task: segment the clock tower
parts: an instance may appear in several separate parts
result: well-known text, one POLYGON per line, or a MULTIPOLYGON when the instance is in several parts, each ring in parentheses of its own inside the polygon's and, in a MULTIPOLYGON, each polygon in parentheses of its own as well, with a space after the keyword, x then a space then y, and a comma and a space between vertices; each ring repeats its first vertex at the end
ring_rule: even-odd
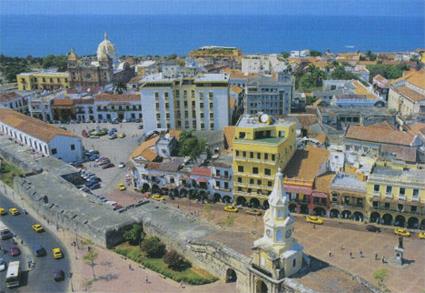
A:
POLYGON ((251 284, 252 292, 281 292, 281 286, 283 279, 296 273, 301 269, 303 260, 303 247, 293 238, 293 234, 295 221, 289 212, 289 200, 285 193, 283 183, 283 175, 280 168, 275 177, 274 186, 268 200, 270 206, 264 216, 264 233, 263 237, 255 241, 253 249, 254 251, 250 269, 251 273, 251 284))

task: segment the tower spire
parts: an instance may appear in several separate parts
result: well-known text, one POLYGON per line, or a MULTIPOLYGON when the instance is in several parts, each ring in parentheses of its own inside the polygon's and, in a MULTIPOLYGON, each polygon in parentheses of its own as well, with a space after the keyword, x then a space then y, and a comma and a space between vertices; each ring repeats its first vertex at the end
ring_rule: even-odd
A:
POLYGON ((108 40, 108 33, 106 32, 104 32, 104 40, 108 40))

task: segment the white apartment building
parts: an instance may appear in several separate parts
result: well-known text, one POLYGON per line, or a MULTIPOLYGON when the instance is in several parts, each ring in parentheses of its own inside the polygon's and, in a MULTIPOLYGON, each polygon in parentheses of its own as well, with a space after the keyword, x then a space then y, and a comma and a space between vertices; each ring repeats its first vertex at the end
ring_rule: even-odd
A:
POLYGON ((66 162, 73 162, 81 160, 83 157, 83 146, 80 138, 71 132, 56 127, 37 119, 25 115, 10 109, 0 109, 0 132, 12 138, 19 143, 27 146, 36 152, 44 156, 53 156, 66 162))
POLYGON ((146 132, 159 128, 175 129, 212 130, 220 130, 229 124, 230 119, 229 104, 229 78, 227 74, 200 74, 190 77, 167 78, 161 73, 149 76, 142 80, 142 84, 140 88, 142 109, 144 128, 146 132))

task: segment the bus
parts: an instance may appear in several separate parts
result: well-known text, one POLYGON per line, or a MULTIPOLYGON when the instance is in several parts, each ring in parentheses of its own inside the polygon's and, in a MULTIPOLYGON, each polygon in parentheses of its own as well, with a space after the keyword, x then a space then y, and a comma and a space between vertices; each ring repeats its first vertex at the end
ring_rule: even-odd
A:
POLYGON ((7 271, 6 276, 6 285, 8 288, 17 287, 19 286, 19 270, 20 262, 18 261, 11 261, 13 262, 9 262, 7 271))

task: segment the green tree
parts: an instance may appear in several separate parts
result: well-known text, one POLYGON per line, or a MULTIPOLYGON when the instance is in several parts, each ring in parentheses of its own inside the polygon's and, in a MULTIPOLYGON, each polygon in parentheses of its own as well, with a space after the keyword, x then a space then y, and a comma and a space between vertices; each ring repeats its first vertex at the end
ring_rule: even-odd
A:
POLYGON ((137 224, 133 224, 131 228, 123 233, 123 238, 127 241, 132 245, 138 245, 142 239, 143 238, 143 234, 141 225, 137 224))
POLYGON ((184 257, 179 254, 174 250, 170 250, 165 254, 163 258, 164 262, 168 265, 169 268, 176 271, 182 271, 190 267, 191 265, 184 257))
POLYGON ((281 55, 282 58, 286 59, 290 56, 289 52, 282 52, 281 55))
POLYGON ((66 71, 67 67, 67 59, 65 55, 49 55, 44 58, 43 57, 42 66, 44 68, 51 68, 53 67, 58 69, 58 71, 66 71))
POLYGON ((388 275, 388 270, 384 268, 383 268, 376 270, 373 274, 374 279, 377 281, 380 288, 382 290, 386 291, 385 288, 385 280, 387 279, 388 275))
POLYGON ((402 76, 403 72, 404 71, 410 68, 409 67, 409 66, 405 64, 375 64, 373 65, 368 65, 367 68, 369 70, 370 74, 370 82, 373 78, 373 77, 379 74, 385 78, 388 79, 396 79, 402 76))
POLYGON ((358 77, 354 74, 345 70, 344 66, 340 65, 337 65, 334 70, 331 74, 331 79, 344 80, 358 79, 358 77))
POLYGON ((160 240, 158 237, 146 237, 142 242, 141 248, 147 255, 147 256, 155 258, 161 258, 165 253, 165 246, 160 240))
POLYGON ((181 156, 188 156, 192 159, 194 160, 198 158, 202 153, 206 151, 206 141, 197 137, 193 135, 193 132, 189 131, 183 131, 180 137, 179 143, 178 154, 181 156))
POLYGON ((93 279, 96 279, 95 268, 96 265, 95 260, 97 259, 98 255, 98 253, 93 249, 95 248, 91 248, 83 258, 86 263, 92 268, 93 279))
POLYGON ((313 65, 309 65, 304 71, 299 71, 295 73, 296 83, 296 87, 297 89, 306 90, 312 90, 318 87, 321 87, 323 83, 323 80, 326 79, 326 75, 324 71, 321 70, 317 67, 313 65))
POLYGON ((315 50, 310 50, 310 56, 315 57, 320 56, 323 54, 319 51, 315 50))

